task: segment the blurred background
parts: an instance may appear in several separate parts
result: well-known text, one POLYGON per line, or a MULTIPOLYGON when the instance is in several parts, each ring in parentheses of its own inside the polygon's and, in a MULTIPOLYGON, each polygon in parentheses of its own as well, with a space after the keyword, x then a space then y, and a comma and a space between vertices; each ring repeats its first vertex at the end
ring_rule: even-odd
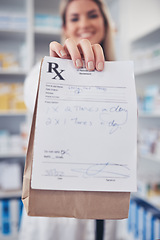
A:
MULTIPOLYGON (((30 122, 25 104, 23 98, 23 86, 25 78, 31 69, 37 61, 41 60, 43 56, 49 55, 49 43, 54 40, 60 42, 61 28, 61 20, 59 14, 59 0, 0 0, 0 239, 18 239, 18 232, 20 227, 22 211, 21 193, 22 185, 22 178, 29 132, 30 126, 30 122)), ((116 53, 117 60, 133 60, 134 62, 138 107, 138 192, 131 195, 130 207, 128 220, 123 220, 117 221, 118 226, 116 236, 116 240, 132 240, 136 239, 141 240, 151 240, 160 239, 160 0, 105 0, 108 6, 112 16, 114 26, 116 53)))

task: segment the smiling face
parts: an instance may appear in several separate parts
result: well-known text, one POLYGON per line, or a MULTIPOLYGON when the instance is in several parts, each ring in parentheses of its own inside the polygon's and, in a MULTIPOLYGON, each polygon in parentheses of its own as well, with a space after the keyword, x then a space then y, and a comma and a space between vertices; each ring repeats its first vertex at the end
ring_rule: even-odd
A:
POLYGON ((70 2, 67 8, 66 13, 66 24, 64 27, 64 31, 67 38, 73 38, 77 43, 82 39, 87 39, 92 43, 90 44, 100 43, 104 38, 105 30, 103 17, 97 4, 91 0, 75 0, 70 2))

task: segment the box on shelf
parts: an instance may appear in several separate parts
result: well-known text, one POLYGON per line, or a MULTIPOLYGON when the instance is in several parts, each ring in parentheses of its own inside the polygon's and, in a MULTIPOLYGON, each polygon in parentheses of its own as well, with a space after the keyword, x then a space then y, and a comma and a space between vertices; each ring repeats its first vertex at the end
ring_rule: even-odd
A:
POLYGON ((0 156, 12 156, 13 153, 13 156, 19 155, 19 154, 23 156, 23 153, 25 156, 26 152, 28 143, 30 128, 30 124, 28 120, 26 120, 20 124, 19 134, 10 134, 8 130, 0 130, 0 156))
POLYGON ((156 156, 160 158, 160 132, 159 132, 156 144, 155 153, 156 156))
POLYGON ((22 140, 20 135, 13 135, 12 133, 12 135, 6 130, 0 130, 0 153, 1 155, 6 154, 6 155, 9 154, 22 153, 22 140))
MULTIPOLYGON (((12 42, 12 51, 5 51, 4 53, 3 49, 0 49, 0 70, 5 71, 18 71, 20 69, 25 71, 26 70, 27 70, 26 62, 27 56, 26 47, 27 49, 26 42, 19 44, 18 50, 16 47, 14 50, 14 42, 12 42)), ((7 50, 7 43, 6 45, 5 44, 7 50)))
POLYGON ((143 91, 138 93, 138 107, 140 112, 154 114, 160 114, 160 89, 158 85, 148 85, 143 91))
POLYGON ((25 12, 24 14, 20 13, 17 13, 9 11, 0 11, 0 29, 3 30, 25 30, 27 27, 27 19, 25 15, 25 12))
POLYGON ((26 110, 26 108, 23 97, 23 84, 19 83, 14 83, 16 84, 11 84, 11 103, 10 105, 12 109, 19 110, 26 110))
POLYGON ((22 186, 22 173, 20 164, 15 162, 14 163, 6 162, 7 161, 3 162, 4 161, 0 162, 0 189, 4 191, 7 191, 20 190, 22 186))
POLYGON ((10 106, 9 101, 10 103, 10 86, 6 84, 2 83, 0 83, 0 110, 9 110, 10 106))
POLYGON ((6 130, 0 130, 0 153, 2 154, 7 152, 8 151, 9 139, 9 132, 6 130))
POLYGON ((21 153, 22 153, 22 139, 20 135, 18 134, 12 134, 11 136, 10 134, 9 141, 9 149, 8 149, 12 154, 21 153))
POLYGON ((146 239, 144 240, 159 239, 160 237, 160 211, 157 209, 156 209, 144 201, 138 198, 132 198, 130 204, 129 216, 128 221, 128 231, 132 233, 133 239, 138 240, 139 240, 146 239))
POLYGON ((26 107, 23 98, 23 84, 21 83, 0 83, 0 110, 22 110, 22 111, 26 110, 26 107))
POLYGON ((155 206, 159 208, 160 208, 160 177, 151 174, 150 176, 143 176, 139 177, 138 184, 138 189, 137 194, 141 197, 145 199, 146 199, 155 206))
POLYGON ((152 112, 156 113, 159 112, 160 114, 160 104, 158 107, 157 104, 157 100, 160 96, 160 91, 159 86, 155 85, 148 85, 150 86, 146 87, 144 97, 144 111, 147 112, 152 112))
POLYGON ((135 72, 138 73, 144 72, 150 70, 158 68, 160 65, 160 44, 157 44, 153 46, 148 48, 143 48, 143 47, 140 49, 133 49, 131 55, 132 55, 132 59, 134 59, 135 63, 135 72))
POLYGON ((139 131, 139 138, 138 145, 139 155, 142 156, 146 156, 150 155, 155 156, 160 159, 160 155, 156 154, 160 152, 159 148, 160 134, 160 129, 152 128, 144 128, 139 131))
POLYGON ((5 199, 0 199, 0 217, 1 215, 0 222, 0 239, 17 239, 18 237, 18 232, 20 227, 22 212, 22 203, 20 198, 14 199, 10 198, 12 199, 3 198, 5 199))
POLYGON ((38 14, 35 14, 35 24, 34 22, 35 27, 39 28, 50 29, 57 29, 57 30, 61 28, 61 19, 59 15, 53 15, 40 13, 36 13, 38 14))
POLYGON ((5 70, 12 69, 16 70, 14 69, 19 69, 20 67, 18 62, 17 57, 15 54, 11 53, 0 52, 0 69, 5 70))

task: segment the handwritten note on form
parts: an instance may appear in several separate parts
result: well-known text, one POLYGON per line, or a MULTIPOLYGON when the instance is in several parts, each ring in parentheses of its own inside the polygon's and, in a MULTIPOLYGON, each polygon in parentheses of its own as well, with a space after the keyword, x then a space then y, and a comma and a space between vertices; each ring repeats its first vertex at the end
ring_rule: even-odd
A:
POLYGON ((72 61, 50 57, 45 57, 42 65, 37 110, 34 147, 33 165, 31 187, 35 189, 62 190, 103 191, 136 191, 136 163, 137 151, 136 147, 137 143, 137 109, 135 85, 133 70, 133 63, 129 61, 105 62, 105 70, 101 72, 95 71, 89 72, 85 68, 79 69, 74 68, 72 61))

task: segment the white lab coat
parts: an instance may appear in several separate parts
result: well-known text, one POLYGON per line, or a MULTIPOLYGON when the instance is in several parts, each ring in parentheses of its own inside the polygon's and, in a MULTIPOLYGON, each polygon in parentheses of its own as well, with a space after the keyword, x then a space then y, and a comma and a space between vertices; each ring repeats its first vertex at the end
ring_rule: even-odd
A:
MULTIPOLYGON (((95 238, 96 220, 85 220, 70 218, 59 218, 37 217, 28 217, 24 209, 23 213, 21 225, 19 236, 19 240, 77 240, 94 240, 95 238)), ((27 107, 32 114, 34 109, 35 102, 39 76, 40 67, 40 63, 37 63, 33 68, 27 77, 24 84, 24 99, 27 107)), ((105 221, 104 240, 114 240, 116 239, 115 235, 116 231, 115 232, 116 222, 114 221, 105 221)))

